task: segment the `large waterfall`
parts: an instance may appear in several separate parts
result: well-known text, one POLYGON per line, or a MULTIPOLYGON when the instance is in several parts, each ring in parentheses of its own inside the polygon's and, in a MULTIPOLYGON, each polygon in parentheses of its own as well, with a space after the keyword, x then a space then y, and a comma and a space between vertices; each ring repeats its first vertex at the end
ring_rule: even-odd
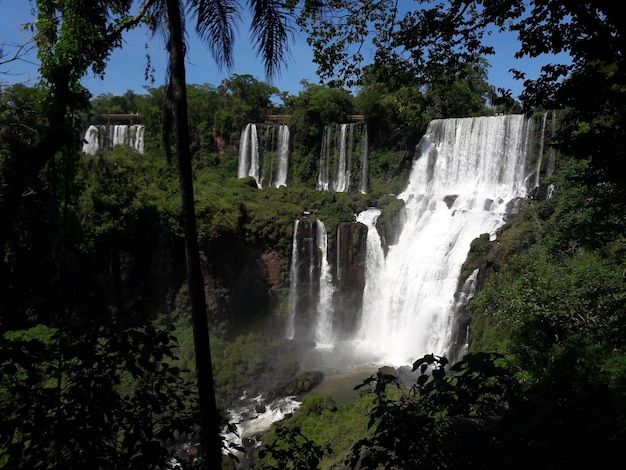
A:
MULTIPOLYGON (((526 196, 531 172, 527 169, 533 134, 532 121, 517 115, 507 116, 438 120, 431 122, 418 146, 407 188, 397 197, 404 201, 403 226, 395 244, 386 248, 376 224, 383 213, 380 208, 370 208, 358 214, 355 221, 339 225, 335 242, 336 257, 329 250, 328 234, 324 223, 307 212, 294 221, 293 229, 289 303, 286 336, 306 346, 292 349, 303 369, 321 369, 332 389, 332 377, 346 376, 351 389, 362 377, 381 365, 403 366, 428 353, 450 356, 455 338, 465 339, 464 330, 457 331, 457 316, 464 314, 467 303, 473 294, 478 273, 477 269, 460 285, 460 273, 473 239, 485 233, 493 236, 526 196), (345 312, 339 308, 355 302, 353 297, 344 302, 339 297, 346 294, 341 289, 350 282, 356 268, 363 269, 364 283, 357 283, 363 291, 355 321, 340 321, 345 312)), ((298 407, 292 402, 273 403, 246 427, 254 429, 262 422, 269 426, 268 420, 277 420, 298 407)), ((320 179, 322 190, 347 189, 349 177, 320 179)), ((339 145, 337 165, 346 176, 350 153, 339 145)), ((349 137, 349 127, 338 128, 341 139, 349 137)), ((328 138, 323 147, 329 148, 333 137, 325 133, 328 138)), ((340 378, 334 390, 346 387, 340 378)), ((241 437, 249 432, 241 426, 241 437)), ((365 190, 361 181, 356 189, 365 190)))
POLYGON ((367 270, 366 284, 368 291, 377 293, 376 298, 364 303, 360 327, 355 336, 369 352, 373 351, 387 363, 405 364, 426 353, 444 354, 448 352, 457 289, 461 267, 467 256, 471 241, 484 232, 493 236, 527 191, 526 159, 529 147, 528 121, 521 115, 440 120, 432 121, 420 143, 407 188, 398 197, 405 201, 405 223, 396 245, 390 247, 382 267, 375 272, 367 270))
POLYGON ((140 124, 112 124, 110 125, 90 125, 84 134, 82 151, 87 154, 94 155, 99 150, 108 150, 116 146, 123 146, 130 147, 139 153, 144 153, 144 126, 140 124))
POLYGON ((452 346, 456 315, 472 294, 473 280, 462 291, 459 282, 462 265, 467 256, 472 240, 485 233, 492 237, 527 195, 530 173, 527 162, 534 136, 533 122, 520 115, 438 120, 431 122, 416 150, 416 156, 406 189, 396 197, 404 201, 403 226, 395 244, 388 247, 387 254, 375 225, 381 210, 372 208, 357 215, 356 221, 367 226, 367 236, 364 272, 365 280, 360 315, 348 340, 351 350, 359 351, 381 363, 392 365, 408 364, 427 353, 448 355, 452 346))

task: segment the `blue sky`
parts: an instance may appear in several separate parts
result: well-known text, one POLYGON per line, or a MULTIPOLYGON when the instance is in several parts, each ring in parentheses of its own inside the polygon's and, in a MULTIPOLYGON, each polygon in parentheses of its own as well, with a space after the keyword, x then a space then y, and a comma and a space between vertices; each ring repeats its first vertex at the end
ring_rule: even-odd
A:
MULTIPOLYGON (((110 59, 104 80, 89 75, 83 82, 94 96, 105 93, 120 95, 129 90, 143 94, 144 86, 157 87, 164 83, 166 68, 165 64, 166 56, 161 38, 153 37, 145 28, 139 28, 126 35, 123 48, 115 52, 110 59), (154 72, 154 83, 145 80, 146 58, 148 52, 154 72)), ((193 84, 206 84, 217 85, 232 74, 249 74, 262 81, 266 79, 261 60, 257 57, 249 38, 247 26, 242 24, 235 42, 234 66, 232 70, 219 70, 206 47, 195 35, 193 28, 189 24, 189 52, 187 60, 187 82, 193 84)), ((522 89, 521 83, 514 80, 508 70, 513 67, 526 71, 530 77, 536 76, 540 67, 547 59, 516 61, 513 56, 518 47, 513 35, 498 35, 491 39, 496 49, 496 55, 490 57, 489 84, 511 90, 514 96, 518 96, 522 89)), ((313 54, 303 38, 297 38, 296 42, 292 44, 290 58, 272 83, 282 91, 298 94, 302 89, 301 80, 317 83, 316 66, 312 61, 313 54)), ((5 54, 15 50, 12 46, 29 40, 29 35, 19 25, 34 20, 30 12, 32 3, 24 0, 0 0, 0 44, 4 44, 5 54)), ((0 66, 0 82, 7 84, 36 79, 37 71, 36 58, 31 57, 31 61, 18 61, 0 66)))

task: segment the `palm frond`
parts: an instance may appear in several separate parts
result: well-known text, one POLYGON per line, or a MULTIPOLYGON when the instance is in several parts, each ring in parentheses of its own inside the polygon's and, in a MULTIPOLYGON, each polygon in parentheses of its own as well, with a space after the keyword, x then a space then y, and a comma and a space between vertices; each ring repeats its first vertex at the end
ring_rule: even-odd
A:
POLYGON ((196 30, 201 39, 206 43, 218 66, 224 66, 228 69, 232 68, 233 63, 234 23, 240 19, 240 14, 237 6, 237 2, 233 0, 191 0, 189 4, 189 9, 196 18, 196 30))
POLYGON ((281 64, 284 62, 290 51, 289 44, 289 40, 293 38, 293 27, 291 23, 291 13, 285 7, 285 2, 280 0, 249 0, 253 15, 251 26, 252 35, 255 40, 255 46, 264 63, 266 74, 270 79, 276 76, 281 64))

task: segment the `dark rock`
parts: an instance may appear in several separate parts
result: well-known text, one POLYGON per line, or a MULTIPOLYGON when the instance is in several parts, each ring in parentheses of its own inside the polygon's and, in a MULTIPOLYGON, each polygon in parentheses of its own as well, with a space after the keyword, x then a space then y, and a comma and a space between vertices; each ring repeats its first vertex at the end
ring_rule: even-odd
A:
POLYGON ((321 371, 305 371, 298 374, 281 387, 283 396, 296 396, 304 394, 310 391, 319 385, 323 381, 324 375, 321 371))

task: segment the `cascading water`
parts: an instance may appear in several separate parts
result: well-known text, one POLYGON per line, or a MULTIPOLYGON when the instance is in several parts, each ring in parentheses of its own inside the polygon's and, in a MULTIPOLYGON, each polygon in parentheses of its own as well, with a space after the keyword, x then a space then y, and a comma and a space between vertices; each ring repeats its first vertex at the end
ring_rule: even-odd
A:
POLYGON ((367 191, 368 166, 367 158, 368 146, 367 124, 362 123, 346 123, 342 124, 334 124, 325 126, 322 136, 317 187, 321 191, 327 191, 331 189, 337 192, 349 192, 355 188, 364 193, 367 191), (358 187, 352 181, 353 175, 359 175, 358 187), (352 159, 355 153, 361 153, 361 158, 352 159), (359 136, 357 129, 362 130, 359 136), (359 140, 362 145, 358 147, 359 140))
POLYGON ((244 178, 250 176, 254 178, 259 188, 261 187, 260 182, 260 170, 257 128, 254 123, 247 124, 242 133, 240 139, 240 144, 238 166, 238 178, 244 178))
MULTIPOLYGON (((431 122, 419 146, 407 188, 398 198, 404 200, 406 221, 396 245, 390 247, 384 262, 380 260, 379 247, 371 247, 378 253, 367 258, 365 295, 360 326, 355 336, 361 349, 376 355, 382 362, 392 365, 408 364, 426 353, 446 354, 449 348, 458 279, 472 240, 484 232, 494 235, 518 201, 526 196, 526 158, 529 147, 527 128, 530 122, 520 115, 440 120, 431 122)), ((373 226, 373 216, 368 212, 358 216, 369 227, 373 226)))
POLYGON ((101 148, 100 128, 94 125, 90 125, 87 130, 83 139, 83 144, 82 151, 89 155, 96 155, 97 150, 101 148))
POLYGON ((112 146, 126 145, 128 141, 128 126, 119 125, 109 126, 110 134, 110 141, 112 142, 112 146))
POLYGON ((133 137, 132 142, 132 147, 139 153, 144 154, 144 140, 145 126, 141 125, 133 125, 132 128, 131 134, 133 137))
POLYGON ((98 150, 108 150, 113 147, 118 146, 123 146, 130 147, 139 153, 144 153, 144 138, 145 126, 138 124, 129 125, 121 124, 114 125, 90 125, 84 135, 82 151, 87 154, 91 155, 95 155, 98 150))
POLYGON ((290 289, 289 296, 288 315, 286 337, 288 339, 293 339, 295 334, 295 319, 298 299, 299 277, 298 235, 299 219, 294 220, 292 243, 292 253, 290 271, 290 289))
POLYGON ((363 132, 361 154, 361 164, 360 187, 360 192, 365 195, 369 189, 368 183, 369 171, 369 155, 368 132, 367 125, 363 125, 363 132))
POLYGON ((335 184, 333 189, 338 192, 346 192, 349 185, 349 167, 346 162, 347 148, 347 124, 341 124, 340 128, 339 143, 339 152, 335 184))
POLYGON ((286 186, 287 182, 288 167, 289 147, 290 132, 288 126, 284 124, 279 126, 278 137, 278 170, 273 186, 275 187, 286 186))
MULTIPOLYGON (((380 289, 383 287, 381 283, 377 282, 377 276, 384 269, 385 257, 380 236, 376 228, 376 223, 382 211, 377 208, 370 208, 358 214, 357 221, 363 224, 367 227, 367 237, 365 271, 365 275, 366 281, 363 294, 363 305, 378 305, 384 297, 384 293, 380 289)), ((377 327, 377 319, 375 315, 362 316, 361 330, 366 331, 374 331, 377 327)), ((381 309, 385 305, 380 305, 381 309)))
POLYGON ((539 150, 537 167, 535 181, 535 188, 539 188, 541 181, 541 171, 543 154, 544 144, 544 139, 547 120, 547 114, 549 114, 544 112, 542 122, 542 129, 540 142, 540 146, 539 150))
POLYGON ((317 307, 316 342, 319 347, 327 347, 332 346, 333 338, 333 298, 334 290, 333 279, 330 265, 327 258, 328 244, 328 238, 326 229, 324 223, 318 219, 316 223, 317 227, 317 247, 320 258, 319 298, 317 307))
POLYGON ((265 186, 279 187, 287 185, 290 134, 287 124, 273 125, 259 125, 250 122, 243 129, 240 138, 240 142, 237 178, 253 177, 259 189, 265 186))
POLYGON ((332 133, 332 126, 326 126, 323 132, 320 153, 319 175, 318 178, 317 189, 321 191, 329 191, 329 163, 331 151, 332 133))

